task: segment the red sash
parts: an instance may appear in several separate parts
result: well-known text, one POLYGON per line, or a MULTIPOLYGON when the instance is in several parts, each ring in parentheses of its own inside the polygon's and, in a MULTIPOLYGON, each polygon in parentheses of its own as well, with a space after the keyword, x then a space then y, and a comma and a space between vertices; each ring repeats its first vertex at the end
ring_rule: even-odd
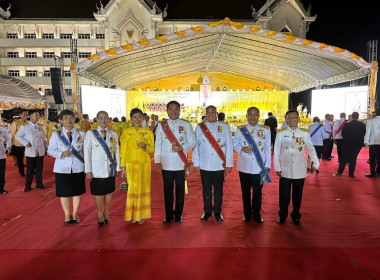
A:
POLYGON ((219 145, 212 134, 208 129, 205 123, 200 123, 199 126, 204 135, 220 158, 223 162, 223 168, 226 168, 226 157, 224 153, 219 145))
POLYGON ((344 126, 347 122, 347 120, 345 120, 340 126, 336 132, 334 136, 335 139, 336 135, 340 133, 344 126))
MULTIPOLYGON (((170 128, 167 122, 167 120, 162 120, 161 123, 162 128, 165 134, 171 143, 176 146, 180 146, 180 144, 170 128)), ((186 175, 190 176, 190 168, 192 164, 189 162, 188 162, 186 154, 182 151, 178 152, 177 152, 180 158, 184 163, 185 164, 184 169, 186 173, 186 175)))

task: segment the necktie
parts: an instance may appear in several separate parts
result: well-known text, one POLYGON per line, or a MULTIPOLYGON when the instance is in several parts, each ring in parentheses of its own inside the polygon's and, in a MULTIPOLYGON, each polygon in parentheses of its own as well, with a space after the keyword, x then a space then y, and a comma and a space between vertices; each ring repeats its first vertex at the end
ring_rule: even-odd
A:
POLYGON ((67 132, 68 137, 70 144, 72 141, 72 132, 70 131, 67 132))
POLYGON ((104 140, 106 139, 106 130, 101 130, 101 133, 104 140))

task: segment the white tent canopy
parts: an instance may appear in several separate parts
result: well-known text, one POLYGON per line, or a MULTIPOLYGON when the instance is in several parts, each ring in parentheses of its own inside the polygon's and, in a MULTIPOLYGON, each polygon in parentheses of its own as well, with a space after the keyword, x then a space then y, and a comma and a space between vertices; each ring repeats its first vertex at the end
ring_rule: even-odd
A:
POLYGON ((46 98, 43 96, 35 89, 27 83, 16 78, 4 75, 0 75, 0 109, 8 110, 19 107, 19 108, 32 109, 43 109, 47 102, 46 98))
POLYGON ((155 81, 168 79, 191 73, 222 73, 255 81, 259 81, 290 92, 298 92, 317 87, 341 83, 362 78, 375 71, 373 65, 355 54, 341 48, 261 28, 256 26, 233 22, 226 18, 225 20, 198 26, 170 34, 106 50, 93 55, 77 64, 75 72, 106 85, 113 86, 127 90, 155 81))

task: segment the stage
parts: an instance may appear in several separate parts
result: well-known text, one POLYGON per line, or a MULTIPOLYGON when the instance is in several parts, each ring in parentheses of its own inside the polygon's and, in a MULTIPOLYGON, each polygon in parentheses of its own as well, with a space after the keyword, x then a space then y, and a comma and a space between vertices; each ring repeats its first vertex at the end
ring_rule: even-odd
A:
POLYGON ((263 224, 243 222, 241 194, 237 169, 226 177, 222 211, 225 221, 219 224, 213 216, 206 222, 201 222, 202 208, 202 191, 199 173, 192 174, 189 179, 182 224, 161 224, 164 217, 163 189, 161 175, 152 168, 152 218, 141 225, 128 223, 123 220, 126 193, 119 189, 120 182, 119 178, 110 213, 111 223, 102 228, 98 226, 94 200, 89 191, 83 197, 79 215, 81 220, 79 225, 63 226, 63 214, 59 200, 55 197, 54 176, 52 172, 53 158, 45 157, 44 184, 49 188, 42 190, 33 188, 31 192, 22 193, 25 178, 20 177, 11 157, 7 157, 6 188, 10 193, 0 195, 0 279, 193 279, 380 279, 380 215, 380 178, 372 179, 364 176, 369 170, 367 149, 363 149, 359 156, 355 178, 348 178, 347 166, 343 178, 331 176, 338 168, 335 151, 333 161, 321 161, 320 174, 311 174, 306 180, 301 211, 303 215, 300 226, 295 226, 289 218, 283 226, 276 223, 278 207, 278 179, 272 170, 271 175, 273 182, 264 186, 262 208, 263 224))

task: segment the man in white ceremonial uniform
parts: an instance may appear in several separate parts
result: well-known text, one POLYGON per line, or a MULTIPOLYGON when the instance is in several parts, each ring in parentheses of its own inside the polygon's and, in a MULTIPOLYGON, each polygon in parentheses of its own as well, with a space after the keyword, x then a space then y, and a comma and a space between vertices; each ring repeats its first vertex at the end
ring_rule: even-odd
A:
POLYGON ((15 137, 18 142, 25 146, 25 151, 27 171, 24 192, 28 192, 31 191, 31 185, 32 185, 34 170, 36 173, 36 188, 46 189, 42 181, 42 176, 44 157, 46 153, 47 149, 47 138, 43 127, 37 123, 39 118, 39 113, 35 111, 29 111, 29 122, 26 126, 21 126, 17 133, 15 137))
POLYGON ((279 186, 279 208, 280 206, 278 223, 283 225, 288 215, 288 207, 290 203, 290 197, 292 192, 292 199, 293 211, 290 215, 295 225, 299 225, 301 216, 300 211, 301 206, 304 182, 307 175, 307 167, 305 155, 305 150, 308 149, 308 154, 313 164, 312 171, 318 170, 319 166, 319 161, 314 147, 311 140, 309 129, 298 128, 299 115, 296 110, 289 110, 286 114, 286 119, 289 126, 286 130, 280 130, 276 137, 274 151, 274 167, 276 174, 280 177, 279 186))
MULTIPOLYGON (((320 120, 319 117, 314 117, 313 120, 313 124, 309 126, 310 135, 312 143, 315 149, 317 156, 319 160, 322 158, 323 150, 323 141, 325 134, 323 125, 320 124, 320 120)), ((312 169, 313 163, 312 164, 311 159, 308 155, 307 167, 307 171, 309 171, 319 173, 319 170, 316 170, 312 169)))
POLYGON ((6 161, 6 156, 10 154, 12 145, 11 144, 11 138, 10 133, 9 133, 7 128, 0 126, 0 144, 1 142, 0 149, 0 194, 5 194, 9 192, 4 188, 5 186, 5 181, 6 161))
POLYGON ((342 142, 343 140, 342 133, 341 133, 344 126, 347 122, 345 113, 340 113, 340 119, 333 122, 333 138, 335 145, 336 143, 337 149, 338 161, 339 163, 342 158, 342 142))
POLYGON ((217 111, 215 106, 210 105, 206 109, 206 122, 199 123, 195 131, 197 143, 193 151, 193 165, 196 171, 200 171, 203 190, 204 213, 201 218, 202 221, 206 221, 212 214, 213 211, 217 222, 222 222, 224 219, 221 213, 222 211, 223 187, 225 174, 231 172, 233 165, 233 143, 231 130, 229 124, 218 122, 217 119, 217 111), (213 198, 212 193, 213 187, 214 185, 214 205, 212 205, 213 198))
POLYGON ((327 114, 325 115, 324 126, 325 134, 323 142, 323 152, 322 159, 325 160, 330 160, 332 159, 332 155, 331 155, 333 148, 333 143, 334 145, 333 138, 333 118, 331 114, 327 114))
POLYGON ((248 222, 252 219, 259 223, 264 223, 260 213, 262 198, 262 188, 265 183, 270 183, 269 175, 271 164, 271 132, 269 126, 262 125, 258 124, 260 117, 259 109, 255 107, 250 107, 247 111, 247 116, 248 124, 239 127, 235 134, 233 141, 234 145, 234 150, 238 153, 237 170, 238 168, 242 193, 244 221, 248 222), (252 189, 252 200, 251 197, 251 187, 252 189))
POLYGON ((372 118, 367 121, 366 129, 366 133, 364 139, 365 147, 369 147, 369 155, 370 173, 365 175, 367 177, 374 178, 380 175, 380 107, 375 109, 376 117, 372 118))
POLYGON ((189 171, 190 166, 187 160, 187 153, 195 147, 196 143, 195 135, 192 127, 190 123, 179 118, 180 114, 180 104, 176 101, 170 101, 167 105, 167 112, 170 119, 161 121, 157 127, 156 134, 154 162, 155 161, 157 171, 162 172, 164 187, 165 209, 165 215, 164 224, 170 223, 174 218, 176 223, 182 223, 182 215, 184 206, 185 188, 185 173, 189 171), (175 185, 175 207, 173 211, 174 195, 174 183, 175 185))
POLYGON ((109 215, 109 211, 112 199, 112 194, 115 190, 115 184, 118 173, 120 170, 120 158, 118 136, 115 131, 108 129, 107 124, 109 117, 107 112, 103 111, 99 111, 96 116, 98 125, 98 129, 87 131, 83 149, 86 178, 89 180, 91 193, 95 198, 95 204, 97 209, 98 219, 98 226, 104 226, 110 222, 109 215))

